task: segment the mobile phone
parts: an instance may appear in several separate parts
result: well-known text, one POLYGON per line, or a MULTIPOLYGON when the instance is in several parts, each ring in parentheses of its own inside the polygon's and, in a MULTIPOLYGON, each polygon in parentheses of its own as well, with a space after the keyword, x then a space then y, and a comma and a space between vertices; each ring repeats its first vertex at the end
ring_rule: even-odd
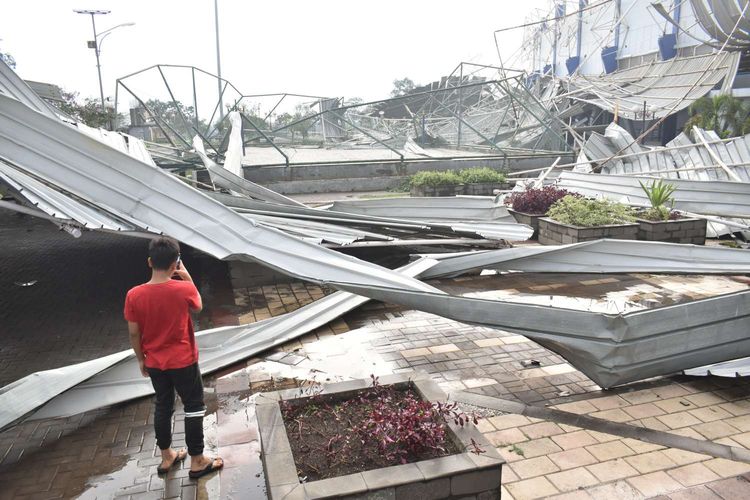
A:
POLYGON ((180 269, 181 265, 181 257, 179 254, 176 261, 176 269, 180 269))

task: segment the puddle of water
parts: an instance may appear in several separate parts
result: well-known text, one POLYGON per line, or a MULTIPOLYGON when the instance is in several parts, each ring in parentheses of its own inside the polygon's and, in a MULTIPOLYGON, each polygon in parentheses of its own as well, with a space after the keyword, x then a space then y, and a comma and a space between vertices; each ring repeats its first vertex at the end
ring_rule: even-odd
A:
POLYGON ((576 287, 575 296, 542 292, 534 293, 520 292, 516 289, 486 290, 464 294, 465 296, 517 303, 530 304, 610 314, 623 314, 635 311, 650 309, 731 293, 748 289, 747 285, 723 276, 678 276, 656 275, 637 275, 643 281, 639 283, 614 283, 609 286, 618 286, 617 290, 603 291, 599 289, 597 294, 580 296, 589 289, 592 293, 597 289, 593 287, 576 287))
POLYGON ((224 395, 220 400, 217 415, 217 438, 220 456, 225 460, 225 467, 220 474, 220 498, 233 499, 259 499, 266 498, 266 490, 262 464, 260 457, 260 447, 254 401, 256 396, 232 395, 224 395))
POLYGON ((130 459, 122 468, 111 473, 106 474, 89 478, 87 481, 88 488, 77 498, 83 500, 94 500, 98 498, 111 498, 123 489, 134 485, 134 481, 138 478, 144 476, 143 468, 137 465, 138 460, 130 459))

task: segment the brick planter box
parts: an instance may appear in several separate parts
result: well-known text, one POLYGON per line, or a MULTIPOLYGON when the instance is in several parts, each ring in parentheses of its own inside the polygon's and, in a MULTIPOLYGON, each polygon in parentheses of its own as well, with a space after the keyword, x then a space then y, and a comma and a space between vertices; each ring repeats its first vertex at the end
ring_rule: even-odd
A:
MULTIPOLYGON (((256 412, 268 495, 271 500, 284 499, 289 500, 334 498, 361 499, 384 499, 405 500, 429 498, 493 500, 500 498, 501 468, 504 461, 476 428, 469 426, 462 428, 447 421, 447 434, 460 449, 467 450, 473 438, 486 453, 478 455, 468 451, 444 457, 303 483, 299 479, 279 404, 280 400, 303 403, 306 397, 300 398, 298 389, 260 394, 256 401, 256 412)), ((435 383, 427 378, 410 379, 404 374, 379 377, 380 385, 395 385, 401 388, 411 387, 425 400, 446 402, 447 396, 435 383)), ((371 386, 371 380, 367 379, 325 385, 322 394, 345 398, 371 386)))
POLYGON ((546 217, 539 218, 539 231, 538 240, 540 244, 550 245, 567 244, 606 238, 613 239, 619 239, 634 240, 638 239, 638 233, 640 226, 638 223, 589 227, 579 227, 562 224, 546 217))
POLYGON ((511 184, 512 183, 505 182, 501 183, 468 183, 463 185, 463 195, 484 196, 490 196, 494 195, 493 191, 496 190, 507 191, 513 188, 511 184))
POLYGON ((537 239, 539 235, 539 219, 542 218, 546 214, 530 214, 516 211, 509 208, 508 207, 508 211, 514 218, 518 223, 527 225, 533 228, 534 232, 530 239, 537 239))
POLYGON ((641 240, 704 245, 706 238, 707 221, 704 219, 681 219, 669 221, 652 221, 641 219, 637 219, 639 224, 638 239, 641 240))
POLYGON ((463 185, 443 185, 439 186, 415 186, 410 189, 410 195, 413 197, 445 197, 463 194, 463 185))

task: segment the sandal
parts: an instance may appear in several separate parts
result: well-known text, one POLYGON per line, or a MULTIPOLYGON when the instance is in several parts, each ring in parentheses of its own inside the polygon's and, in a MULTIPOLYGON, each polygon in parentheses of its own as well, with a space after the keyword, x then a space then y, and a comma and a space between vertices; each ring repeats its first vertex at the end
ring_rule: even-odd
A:
POLYGON ((186 449, 182 449, 177 452, 177 454, 172 464, 167 467, 157 467, 157 474, 164 474, 168 472, 173 466, 185 460, 188 454, 186 449))
POLYGON ((203 469, 198 471, 189 471, 189 477, 192 479, 197 479, 220 469, 224 466, 223 460, 217 457, 212 459, 210 463, 203 469), (214 465, 217 459, 222 460, 221 464, 217 466, 214 465))

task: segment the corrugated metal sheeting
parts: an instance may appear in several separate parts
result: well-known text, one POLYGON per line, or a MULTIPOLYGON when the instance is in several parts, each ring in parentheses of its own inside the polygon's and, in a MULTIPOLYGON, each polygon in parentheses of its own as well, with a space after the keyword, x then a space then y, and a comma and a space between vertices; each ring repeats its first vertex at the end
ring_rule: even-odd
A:
POLYGON ((723 142, 715 132, 695 128, 693 133, 698 135, 694 142, 686 133, 681 133, 664 147, 647 148, 639 145, 627 131, 613 122, 607 128, 604 135, 592 133, 582 147, 588 159, 600 166, 602 174, 642 174, 675 179, 735 181, 715 159, 717 156, 742 182, 750 182, 750 135, 739 137, 723 142), (701 137, 706 140, 707 146, 702 142, 701 137), (613 157, 610 161, 603 161, 613 157))
MULTIPOLYGON (((216 258, 255 261, 301 279, 329 284, 337 289, 430 312, 460 321, 512 331, 526 336, 560 354, 602 387, 606 387, 750 354, 750 341, 744 328, 750 315, 750 291, 660 308, 616 315, 447 295, 405 273, 399 273, 312 244, 270 228, 219 203, 167 173, 100 142, 50 116, 39 113, 14 99, 0 95, 0 158, 16 170, 126 221, 135 221, 139 228, 164 232, 216 258)), ((65 394, 81 394, 79 404, 63 406, 78 411, 127 399, 146 389, 132 382, 140 377, 134 367, 121 363, 87 386, 89 391, 68 390, 65 394)), ((203 354, 216 357, 218 365, 250 355, 250 350, 219 342, 203 354)), ((299 324, 295 323, 274 329, 263 339, 250 337, 249 343, 260 349, 287 339, 299 324)), ((702 255, 714 262, 737 257, 735 251, 715 248, 702 255)), ((683 248, 679 245, 643 243, 645 255, 659 246, 668 256, 670 247, 683 248)), ((277 205, 288 213, 302 214, 307 208, 277 205)), ((664 264, 666 268, 680 266, 668 257, 664 264)), ((350 218, 365 220, 369 217, 349 213, 350 218)), ((59 408, 43 415, 61 414, 59 408)), ((235 338, 229 329, 224 334, 235 338)), ((568 260, 569 252, 560 252, 568 260)), ((310 320, 304 315, 294 318, 310 320)))
MULTIPOLYGON (((675 200, 674 209, 700 214, 744 218, 750 218, 750 183, 718 181, 699 181, 676 179, 671 179, 669 183, 676 187, 673 196, 675 200)), ((590 197, 603 196, 615 201, 625 200, 637 205, 651 206, 639 182, 649 184, 655 179, 651 177, 591 174, 565 171, 558 178, 558 186, 590 197)))
POLYGON ((640 120, 643 116, 645 100, 648 119, 658 119, 688 107, 694 101, 703 96, 734 71, 740 54, 735 51, 689 57, 678 57, 665 61, 654 61, 630 68, 599 76, 589 76, 578 74, 568 78, 569 92, 574 92, 569 98, 581 102, 588 103, 631 120, 640 120))
POLYGON ((689 0, 698 21, 703 29, 714 39, 726 45, 731 49, 740 50, 750 48, 750 12, 746 7, 747 1, 741 1, 742 11, 735 0, 708 0, 708 5, 705 0, 689 0))

